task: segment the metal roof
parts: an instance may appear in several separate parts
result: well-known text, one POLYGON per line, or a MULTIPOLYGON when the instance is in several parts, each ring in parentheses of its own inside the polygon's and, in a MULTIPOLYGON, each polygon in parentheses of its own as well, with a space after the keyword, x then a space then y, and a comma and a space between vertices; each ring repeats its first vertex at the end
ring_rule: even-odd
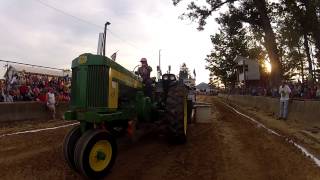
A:
POLYGON ((12 70, 18 72, 24 72, 36 74, 41 74, 45 75, 58 76, 62 77, 68 75, 71 77, 71 71, 65 70, 59 70, 46 68, 33 66, 23 65, 15 64, 13 65, 9 65, 7 72, 12 70))

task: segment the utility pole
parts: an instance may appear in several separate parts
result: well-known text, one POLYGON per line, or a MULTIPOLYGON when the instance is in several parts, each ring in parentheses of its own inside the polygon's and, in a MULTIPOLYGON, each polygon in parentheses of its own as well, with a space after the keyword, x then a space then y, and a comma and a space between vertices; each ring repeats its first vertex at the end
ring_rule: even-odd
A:
POLYGON ((107 26, 111 24, 111 23, 107 21, 105 24, 104 33, 104 43, 103 52, 103 56, 105 56, 106 46, 106 40, 107 26))
POLYGON ((159 49, 159 63, 157 67, 157 72, 158 80, 160 80, 162 75, 161 68, 161 49, 159 49))
POLYGON ((243 68, 244 82, 244 93, 246 93, 246 71, 245 73, 246 69, 245 64, 245 59, 243 59, 243 68))
POLYGON ((161 49, 159 49, 159 69, 161 69, 161 49))

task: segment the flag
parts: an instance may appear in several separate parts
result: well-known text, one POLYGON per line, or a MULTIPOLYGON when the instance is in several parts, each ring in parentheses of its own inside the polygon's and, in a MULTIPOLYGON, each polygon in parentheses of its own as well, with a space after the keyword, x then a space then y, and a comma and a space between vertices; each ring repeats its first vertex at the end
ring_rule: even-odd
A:
POLYGON ((111 55, 111 59, 114 61, 116 61, 117 52, 119 51, 116 52, 111 55))
POLYGON ((196 73, 194 68, 193 73, 195 78, 196 77, 196 73))

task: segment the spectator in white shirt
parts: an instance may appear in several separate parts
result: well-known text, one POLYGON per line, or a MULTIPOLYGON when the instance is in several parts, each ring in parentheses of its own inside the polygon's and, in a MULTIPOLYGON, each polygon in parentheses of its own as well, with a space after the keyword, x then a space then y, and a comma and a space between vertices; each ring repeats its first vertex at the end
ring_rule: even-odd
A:
POLYGON ((47 94, 47 106, 50 111, 52 114, 52 118, 55 119, 56 110, 55 109, 55 104, 56 104, 54 92, 52 88, 49 88, 49 92, 47 94))
POLYGON ((280 101, 280 110, 278 119, 281 119, 286 120, 287 118, 288 112, 288 108, 289 96, 291 92, 291 90, 285 81, 283 81, 281 86, 279 87, 280 101))

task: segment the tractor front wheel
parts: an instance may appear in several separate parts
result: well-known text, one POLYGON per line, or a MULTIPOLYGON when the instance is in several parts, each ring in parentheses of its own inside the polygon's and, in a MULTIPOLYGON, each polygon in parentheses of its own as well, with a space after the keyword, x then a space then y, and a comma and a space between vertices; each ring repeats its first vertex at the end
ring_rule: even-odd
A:
POLYGON ((79 139, 80 139, 81 135, 81 130, 80 126, 77 126, 75 127, 69 131, 69 132, 65 137, 63 146, 63 150, 65 159, 66 160, 68 164, 71 169, 76 170, 74 158, 74 153, 76 144, 79 139))
POLYGON ((95 129, 87 132, 81 137, 76 145, 74 157, 76 166, 79 172, 86 177, 90 179, 99 179, 107 175, 114 164, 116 158, 117 152, 117 147, 115 139, 110 133, 104 130, 99 130, 95 129))

